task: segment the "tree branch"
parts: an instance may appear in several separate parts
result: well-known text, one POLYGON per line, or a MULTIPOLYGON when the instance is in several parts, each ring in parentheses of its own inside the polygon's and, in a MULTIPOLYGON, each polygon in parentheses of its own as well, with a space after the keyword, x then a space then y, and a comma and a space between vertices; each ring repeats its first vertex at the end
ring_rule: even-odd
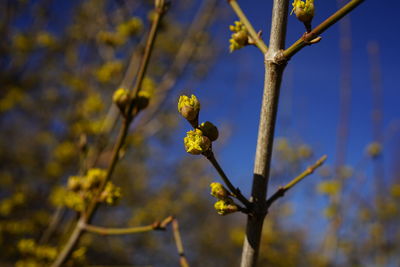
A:
POLYGON ((80 225, 81 228, 89 232, 98 234, 103 235, 123 235, 140 233, 157 230, 166 230, 166 227, 175 219, 171 216, 170 216, 161 221, 162 222, 157 221, 149 225, 143 226, 134 227, 122 228, 112 228, 102 227, 86 224, 80 225))
POLYGON ((265 58, 265 77, 264 90, 261 110, 256 151, 252 189, 252 197, 253 205, 251 213, 247 218, 246 235, 243 246, 241 263, 241 267, 251 267, 256 266, 259 248, 262 232, 263 223, 267 210, 265 201, 269 177, 270 163, 271 159, 276 117, 278 108, 278 102, 281 82, 285 65, 275 61, 276 54, 284 48, 286 32, 288 5, 288 0, 274 0, 272 15, 272 19, 269 48, 265 58))
POLYGON ((172 216, 168 216, 168 217, 161 221, 162 222, 157 221, 152 224, 144 226, 124 228, 114 228, 100 227, 92 225, 82 223, 78 224, 78 228, 80 228, 89 232, 102 235, 124 235, 141 233, 160 230, 162 231, 166 230, 167 226, 172 223, 173 236, 179 257, 180 265, 182 267, 190 267, 185 255, 183 244, 180 233, 179 228, 178 220, 172 216))
POLYGON ((228 0, 228 2, 240 20, 245 26, 256 46, 260 49, 263 54, 267 54, 268 48, 264 42, 257 33, 254 29, 252 25, 240 7, 236 0, 228 0))
POLYGON ((249 200, 247 200, 247 198, 243 196, 239 188, 236 188, 231 182, 229 178, 228 178, 216 159, 214 154, 212 151, 208 151, 204 156, 206 157, 217 171, 220 176, 224 182, 235 198, 236 198, 245 205, 246 208, 250 208, 251 204, 249 200))
POLYGON ((180 266, 183 267, 189 267, 189 264, 186 258, 184 251, 183 243, 181 237, 179 229, 179 225, 177 219, 173 219, 172 222, 172 224, 173 234, 176 246, 180 259, 180 266))
MULTIPOLYGON (((51 267, 60 267, 67 259, 83 233, 83 228, 78 225, 85 225, 90 221, 98 206, 97 200, 109 180, 110 180, 119 159, 120 150, 125 142, 128 132, 131 123, 138 111, 137 108, 132 116, 132 112, 134 109, 133 99, 128 109, 128 117, 124 119, 118 138, 112 153, 112 158, 105 177, 98 189, 95 196, 88 206, 85 212, 81 213, 79 220, 65 245, 60 252, 51 267)), ((135 85, 131 93, 131 96, 136 97, 140 89, 148 65, 155 39, 158 28, 165 9, 165 0, 156 0, 156 12, 146 44, 145 53, 141 62, 135 85)))
POLYGON ((288 48, 283 51, 283 57, 288 60, 299 51, 304 47, 309 44, 312 40, 316 38, 326 30, 338 21, 343 17, 354 9, 363 2, 366 0, 352 0, 319 25, 312 30, 311 32, 307 33, 288 48))
POLYGON ((314 164, 310 166, 304 171, 299 175, 292 180, 287 184, 284 186, 279 188, 272 196, 268 198, 267 203, 267 207, 269 208, 275 201, 281 197, 283 197, 285 193, 298 183, 308 176, 312 174, 315 170, 323 164, 327 158, 327 157, 328 156, 324 155, 314 164))

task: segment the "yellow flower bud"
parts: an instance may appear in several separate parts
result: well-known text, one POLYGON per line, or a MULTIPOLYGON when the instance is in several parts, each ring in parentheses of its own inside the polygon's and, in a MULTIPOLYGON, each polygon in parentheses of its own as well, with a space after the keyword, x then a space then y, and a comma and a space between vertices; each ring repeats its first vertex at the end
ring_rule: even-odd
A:
POLYGON ((134 17, 129 20, 118 25, 116 31, 119 36, 123 37, 127 37, 132 36, 137 34, 141 31, 143 27, 143 23, 141 19, 138 17, 134 17))
POLYGON ((97 35, 97 40, 100 42, 110 46, 118 46, 123 44, 126 40, 125 36, 122 36, 116 33, 107 31, 100 31, 97 35))
POLYGON ((101 194, 99 200, 100 202, 104 202, 110 205, 111 205, 115 204, 117 200, 121 197, 121 188, 116 186, 111 182, 108 182, 105 188, 101 194))
POLYGON ((113 101, 118 107, 121 111, 122 112, 124 111, 130 100, 129 93, 129 91, 123 88, 120 88, 114 92, 113 97, 113 101))
POLYGON ((208 121, 204 122, 205 123, 200 124, 199 128, 202 132, 204 136, 208 137, 212 142, 216 140, 218 140, 217 139, 219 135, 218 129, 215 125, 208 121))
POLYGON ((306 0, 305 2, 301 0, 294 0, 292 4, 293 8, 291 14, 294 12, 297 18, 304 23, 307 29, 307 32, 311 31, 311 22, 314 16, 314 0, 306 0))
POLYGON ((307 145, 303 144, 297 148, 297 153, 299 158, 304 159, 310 159, 313 154, 313 152, 311 148, 307 145))
POLYGON ((216 208, 217 213, 221 215, 225 215, 239 211, 238 210, 238 208, 231 198, 228 198, 224 200, 218 200, 214 205, 215 210, 216 208))
POLYGON ((82 182, 83 178, 78 176, 70 176, 68 180, 67 188, 72 191, 79 191, 82 187, 82 182))
POLYGON ((400 184, 393 184, 390 189, 390 192, 393 197, 400 198, 400 184))
POLYGON ((368 145, 366 149, 367 154, 372 158, 376 158, 380 156, 382 152, 382 148, 381 144, 377 142, 373 142, 368 145))
POLYGON ((136 103, 138 109, 141 110, 145 109, 149 104, 150 102, 150 100, 154 93, 156 85, 154 81, 151 79, 147 77, 145 77, 142 84, 141 89, 138 93, 138 95, 136 99, 135 100, 135 105, 136 103))
POLYGON ((232 52, 241 48, 249 44, 249 34, 243 23, 240 22, 240 21, 236 21, 235 20, 234 25, 230 25, 229 29, 234 33, 231 35, 231 39, 229 40, 230 46, 229 45, 230 52, 232 52))
POLYGON ((206 151, 210 148, 211 144, 211 142, 208 137, 204 136, 201 130, 197 129, 187 132, 187 136, 184 139, 184 143, 186 151, 191 154, 198 155, 206 151))
POLYGON ((228 190, 220 183, 214 182, 210 184, 211 191, 211 195, 215 197, 220 200, 223 200, 229 198, 229 194, 228 190))
POLYGON ((100 185, 101 181, 105 178, 106 174, 106 171, 101 169, 95 168, 91 169, 90 169, 85 177, 85 181, 83 185, 83 189, 88 190, 96 188, 100 185))
POLYGON ((317 190, 319 193, 328 195, 333 196, 337 194, 338 194, 341 189, 341 184, 339 181, 333 180, 328 180, 330 181, 325 181, 320 183, 317 188, 317 190))
POLYGON ((195 121, 198 117, 198 116, 200 109, 200 103, 194 94, 190 98, 185 95, 181 95, 178 101, 178 110, 180 114, 190 122, 195 121))

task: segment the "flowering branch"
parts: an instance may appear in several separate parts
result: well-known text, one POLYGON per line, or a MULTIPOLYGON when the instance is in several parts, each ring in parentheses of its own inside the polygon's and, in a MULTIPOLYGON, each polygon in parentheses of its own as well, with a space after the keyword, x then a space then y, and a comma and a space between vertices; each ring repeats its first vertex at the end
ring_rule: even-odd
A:
MULTIPOLYGON (((90 202, 87 209, 83 212, 82 212, 78 222, 68 239, 66 243, 51 266, 52 267, 59 267, 65 262, 78 242, 83 233, 83 228, 78 225, 85 225, 90 221, 98 206, 97 200, 104 189, 107 183, 111 178, 119 158, 120 151, 124 144, 127 136, 130 124, 140 110, 135 107, 134 102, 135 104, 134 98, 132 98, 124 117, 123 123, 119 133, 117 141, 113 149, 112 158, 107 170, 105 178, 101 183, 96 193, 96 197, 90 202), (135 111, 133 115, 131 111, 135 111)), ((160 22, 163 15, 166 10, 166 4, 165 0, 156 0, 155 16, 152 24, 146 44, 145 53, 141 62, 135 84, 130 96, 137 96, 141 86, 149 61, 157 32, 159 28, 160 22)))
MULTIPOLYGON (((250 208, 251 204, 249 200, 241 193, 240 189, 235 187, 231 182, 229 178, 228 178, 216 159, 214 153, 210 150, 203 154, 210 162, 216 170, 230 191, 233 196, 233 197, 237 198, 240 202, 244 204, 246 208, 250 208)), ((245 208, 240 211, 245 211, 245 208)))
POLYGON ((305 46, 311 43, 321 34, 331 26, 341 19, 343 17, 354 9, 365 0, 352 0, 347 4, 332 15, 327 19, 312 30, 304 35, 288 48, 283 51, 283 57, 288 60, 305 46))
POLYGON ((267 207, 270 207, 275 201, 281 197, 283 197, 285 193, 298 183, 311 174, 324 163, 328 156, 324 155, 316 162, 311 166, 310 166, 304 171, 299 175, 292 180, 287 184, 285 186, 281 187, 270 197, 268 199, 266 202, 267 203, 267 207))
POLYGON ((228 0, 228 2, 240 20, 245 26, 256 46, 260 49, 263 54, 267 54, 268 48, 264 42, 257 33, 254 29, 252 25, 240 7, 236 0, 228 0))

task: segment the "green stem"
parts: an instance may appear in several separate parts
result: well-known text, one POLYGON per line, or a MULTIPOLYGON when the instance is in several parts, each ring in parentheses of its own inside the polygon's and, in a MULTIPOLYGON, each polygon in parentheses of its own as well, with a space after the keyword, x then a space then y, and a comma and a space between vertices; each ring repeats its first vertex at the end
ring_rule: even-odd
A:
POLYGON ((267 201, 267 207, 269 207, 279 198, 284 196, 284 194, 298 183, 308 176, 312 174, 315 170, 323 164, 327 158, 326 154, 325 156, 324 154, 317 162, 311 166, 310 166, 303 172, 299 175, 293 179, 287 184, 284 186, 279 188, 267 201))
POLYGON ((138 227, 124 228, 109 228, 99 227, 91 225, 87 225, 82 228, 87 231, 93 233, 104 235, 123 235, 141 233, 151 231, 155 228, 151 225, 138 227))
POLYGON ((283 57, 288 60, 299 51, 317 37, 347 14, 350 12, 363 2, 366 0, 352 0, 347 4, 332 15, 327 19, 312 30, 311 32, 307 33, 288 48, 283 51, 283 57))
POLYGON ((261 50, 263 54, 267 54, 268 48, 266 45, 257 33, 248 19, 240 7, 236 0, 228 0, 229 3, 234 11, 246 28, 254 42, 257 47, 261 50))

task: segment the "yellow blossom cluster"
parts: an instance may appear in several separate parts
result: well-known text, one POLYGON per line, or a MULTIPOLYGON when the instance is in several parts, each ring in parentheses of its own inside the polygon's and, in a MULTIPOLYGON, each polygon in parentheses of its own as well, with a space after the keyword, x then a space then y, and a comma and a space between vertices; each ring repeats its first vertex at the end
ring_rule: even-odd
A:
MULTIPOLYGON (((106 171, 101 169, 94 168, 89 170, 85 176, 71 176, 68 180, 67 189, 63 188, 59 188, 54 191, 51 197, 52 203, 57 206, 66 206, 79 212, 84 211, 89 201, 93 200, 96 192, 101 184, 104 180, 106 175, 106 171)), ((117 200, 121 197, 121 189, 110 182, 109 181, 101 193, 97 201, 109 204, 115 204, 117 200)))
POLYGON ((115 31, 100 31, 97 36, 98 41, 107 45, 112 46, 119 46, 125 44, 129 37, 134 36, 140 33, 143 28, 143 24, 142 20, 138 17, 132 17, 132 18, 120 24, 116 27, 115 31))
POLYGON ((191 154, 198 155, 205 152, 210 148, 211 142, 207 137, 203 135, 202 131, 200 129, 196 129, 187 132, 187 136, 184 139, 184 143, 186 151, 191 154))
POLYGON ((232 52, 241 48, 249 44, 249 36, 248 32, 243 23, 239 21, 234 21, 234 25, 230 25, 229 29, 233 32, 229 41, 230 45, 229 48, 230 52, 232 52))
POLYGON ((214 207, 219 215, 225 215, 238 211, 238 207, 230 197, 229 198, 230 192, 220 183, 214 182, 210 184, 211 191, 211 195, 218 199, 214 205, 214 207))
POLYGON ((292 4, 293 8, 291 14, 294 13, 298 19, 299 20, 304 23, 305 27, 306 25, 307 32, 311 31, 311 22, 314 16, 315 9, 314 6, 314 0, 306 0, 305 2, 301 0, 294 0, 292 4))
POLYGON ((191 95, 191 97, 185 96, 187 95, 183 95, 179 97, 178 104, 178 110, 181 115, 189 121, 191 121, 195 120, 198 116, 200 109, 200 103, 195 95, 191 95))

